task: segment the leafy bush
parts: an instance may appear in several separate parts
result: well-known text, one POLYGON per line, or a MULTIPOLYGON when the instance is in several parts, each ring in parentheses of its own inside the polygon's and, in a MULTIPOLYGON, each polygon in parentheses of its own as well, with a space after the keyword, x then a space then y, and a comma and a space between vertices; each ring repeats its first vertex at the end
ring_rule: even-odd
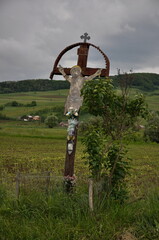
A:
POLYGON ((32 107, 37 106, 37 105, 36 101, 33 101, 29 104, 23 105, 27 107, 32 107))
POLYGON ((0 105, 0 110, 1 112, 4 108, 4 105, 0 105))
POLYGON ((159 115, 156 111, 156 113, 153 113, 148 122, 146 126, 145 125, 144 137, 146 141, 149 140, 153 142, 155 142, 159 143, 159 115))
POLYGON ((12 101, 11 104, 11 106, 15 107, 19 106, 17 107, 22 106, 24 105, 20 103, 19 103, 16 101, 12 101))
POLYGON ((90 121, 86 121, 80 122, 78 129, 79 127, 79 132, 81 135, 85 135, 85 132, 92 128, 92 126, 95 126, 97 128, 101 126, 102 126, 102 124, 103 122, 101 117, 97 116, 98 117, 92 117, 88 120, 90 121))
POLYGON ((45 119, 45 124, 50 128, 52 128, 56 126, 57 126, 58 122, 58 117, 53 114, 49 116, 45 119))
POLYGON ((18 107, 24 107, 22 106, 28 107, 32 107, 37 106, 37 105, 36 101, 32 101, 31 103, 25 104, 20 103, 16 101, 11 101, 13 102, 9 102, 5 104, 5 106, 18 107))
POLYGON ((111 80, 107 78, 105 79, 96 79, 85 84, 82 90, 82 94, 84 98, 84 103, 87 108, 89 113, 101 119, 101 124, 99 120, 90 125, 84 133, 83 142, 85 146, 86 159, 87 159, 92 178, 101 183, 101 191, 106 190, 106 195, 123 201, 126 197, 126 187, 125 183, 126 177, 129 173, 129 166, 128 168, 129 159, 126 155, 125 139, 132 133, 135 122, 137 121, 139 117, 146 117, 147 113, 147 108, 145 104, 143 95, 137 95, 132 98, 129 97, 129 87, 132 79, 128 77, 128 73, 118 79, 120 83, 121 90, 120 94, 117 94, 111 80))

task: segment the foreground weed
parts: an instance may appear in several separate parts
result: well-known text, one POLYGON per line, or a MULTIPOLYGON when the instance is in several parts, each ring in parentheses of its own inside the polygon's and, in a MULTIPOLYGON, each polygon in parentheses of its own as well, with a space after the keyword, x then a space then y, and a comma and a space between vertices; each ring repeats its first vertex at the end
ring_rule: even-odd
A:
POLYGON ((159 195, 155 193, 151 192, 147 198, 133 203, 125 203, 121 205, 118 201, 103 200, 103 205, 98 208, 98 206, 92 214, 88 207, 88 198, 85 191, 79 192, 69 195, 65 194, 62 190, 61 191, 53 192, 48 196, 38 192, 33 192, 27 195, 21 194, 18 202, 6 196, 0 208, 1 217, 0 218, 0 235, 2 240, 13 240, 17 239, 22 240, 35 240, 37 239, 44 240, 48 239, 53 240, 62 240, 60 239, 77 240, 85 239, 92 240, 99 240, 97 239, 106 240, 115 239, 123 232, 131 229, 131 233, 140 239, 158 239, 159 237, 158 229, 159 225, 159 195))

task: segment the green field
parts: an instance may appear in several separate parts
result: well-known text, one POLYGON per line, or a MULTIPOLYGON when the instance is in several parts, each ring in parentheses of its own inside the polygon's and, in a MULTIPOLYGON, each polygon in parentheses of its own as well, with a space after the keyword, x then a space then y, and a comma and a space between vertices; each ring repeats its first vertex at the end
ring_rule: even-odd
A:
POLYGON ((55 106, 63 106, 68 92, 68 90, 56 90, 58 91, 38 92, 16 93, 6 94, 1 94, 0 97, 0 105, 4 105, 5 104, 13 101, 17 101, 19 103, 26 104, 32 102, 30 101, 35 101, 37 102, 37 106, 35 107, 5 107, 4 111, 3 109, 3 114, 7 115, 9 117, 17 118, 25 114, 28 115, 32 112, 38 111, 38 110, 46 108, 51 108, 55 106))
MULTIPOLYGON (((0 105, 3 105, 9 102, 16 101, 20 103, 25 104, 32 102, 30 101, 35 101, 37 102, 37 106, 33 107, 5 107, 5 108, 2 113, 9 117, 12 117, 16 119, 22 115, 26 114, 26 115, 44 108, 51 108, 55 106, 64 106, 65 101, 68 93, 68 90, 55 90, 57 91, 37 92, 18 93, 2 94, 0 96, 0 105)), ((145 96, 146 102, 148 103, 149 109, 153 110, 158 111, 159 107, 158 103, 159 101, 159 90, 155 90, 157 91, 149 92, 142 92, 145 96)), ((141 91, 134 89, 133 89, 129 92, 133 95, 141 91)))
MULTIPOLYGON (((88 202, 88 181, 89 173, 88 168, 83 157, 83 148, 80 134, 78 140, 75 164, 75 173, 77 177, 77 186, 76 191, 71 197, 62 192, 62 186, 51 191, 49 196, 45 194, 38 189, 32 191, 33 184, 30 184, 29 193, 20 193, 20 198, 17 202, 15 194, 15 181, 11 182, 9 179, 14 179, 18 171, 24 174, 33 173, 38 174, 50 171, 53 176, 63 176, 66 146, 66 128, 59 127, 51 129, 46 127, 44 123, 34 122, 24 122, 20 120, 0 120, 0 173, 1 181, 5 179, 5 187, 9 183, 12 189, 5 188, 1 183, 0 194, 0 239, 5 240, 34 240, 38 239, 43 240, 62 240, 60 239, 74 240, 114 240, 122 234, 131 233, 138 239, 159 239, 159 196, 158 192, 159 180, 159 145, 155 143, 146 143, 142 141, 129 143, 128 154, 131 158, 131 174, 127 180, 129 191, 129 198, 123 206, 116 202, 109 202, 101 204, 96 202, 94 214, 89 211, 88 202)), ((4 94, 0 94, 0 106, 12 101, 17 101, 24 104, 36 101, 38 106, 32 107, 6 107, 0 112, 9 117, 16 119, 20 116, 29 114, 38 110, 58 106, 63 106, 68 92, 68 90, 57 90, 59 91, 4 94)), ((159 110, 158 104, 159 98, 158 92, 144 93, 151 110, 159 110)), ((130 237, 125 240, 134 240, 130 237)))

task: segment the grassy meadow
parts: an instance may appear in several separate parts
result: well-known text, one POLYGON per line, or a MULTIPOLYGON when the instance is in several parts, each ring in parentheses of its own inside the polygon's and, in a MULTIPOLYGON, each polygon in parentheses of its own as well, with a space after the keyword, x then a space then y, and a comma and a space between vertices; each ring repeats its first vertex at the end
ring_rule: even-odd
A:
MULTIPOLYGON (((45 172, 51 172, 52 176, 63 177, 66 145, 66 127, 47 128, 44 123, 38 122, 26 122, 18 120, 20 116, 30 114, 37 111, 58 106, 63 106, 68 92, 68 90, 56 90, 58 91, 0 94, 0 105, 15 101, 25 104, 36 101, 38 106, 30 107, 16 107, 6 106, 1 113, 15 120, 0 120, 0 228, 0 239, 5 240, 60 240, 64 239, 69 240, 119 240, 152 239, 156 240, 159 239, 159 145, 155 143, 145 142, 141 140, 130 143, 128 147, 128 155, 131 159, 131 173, 127 180, 129 192, 129 199, 122 205, 115 201, 104 201, 100 202, 95 198, 94 213, 90 212, 88 205, 88 181, 89 173, 88 168, 83 157, 83 147, 81 143, 81 136, 79 135, 78 139, 75 163, 75 173, 77 177, 77 185, 75 193, 70 195, 63 192, 62 183, 60 186, 61 177, 56 187, 51 189, 49 194, 34 188, 31 182, 28 191, 22 189, 18 200, 16 199, 15 190, 15 177, 18 172, 25 174, 33 173, 39 175, 45 172)), ((159 91, 145 93, 146 100, 152 110, 159 110, 159 91)))
POLYGON ((33 92, 21 93, 1 94, 0 99, 0 105, 4 105, 5 104, 13 101, 17 101, 18 103, 27 104, 31 102, 32 101, 36 101, 37 105, 38 106, 32 107, 7 107, 3 110, 3 114, 4 114, 9 117, 17 119, 19 117, 25 114, 28 115, 32 112, 47 108, 51 108, 55 106, 63 106, 68 92, 68 90, 57 90, 57 91, 50 92, 52 91, 44 92, 33 92))

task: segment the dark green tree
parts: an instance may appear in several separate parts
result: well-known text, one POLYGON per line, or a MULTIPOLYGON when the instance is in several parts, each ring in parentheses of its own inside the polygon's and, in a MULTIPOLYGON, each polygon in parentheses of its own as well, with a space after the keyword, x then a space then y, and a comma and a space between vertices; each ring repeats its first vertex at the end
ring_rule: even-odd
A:
POLYGON ((92 125, 88 124, 88 128, 85 133, 83 138, 83 142, 85 146, 85 152, 92 178, 101 183, 101 189, 105 189, 105 191, 108 196, 112 196, 116 198, 124 198, 126 194, 125 179, 129 172, 128 170, 129 160, 126 156, 126 146, 125 141, 126 137, 132 133, 134 124, 139 117, 146 117, 147 113, 147 109, 145 104, 143 95, 137 95, 132 98, 129 97, 129 77, 125 74, 124 77, 119 76, 120 85, 121 89, 120 93, 115 90, 111 80, 109 78, 103 79, 97 79, 87 82, 82 89, 82 94, 84 98, 84 103, 89 113, 102 119, 101 124, 97 125, 98 124, 92 125))

